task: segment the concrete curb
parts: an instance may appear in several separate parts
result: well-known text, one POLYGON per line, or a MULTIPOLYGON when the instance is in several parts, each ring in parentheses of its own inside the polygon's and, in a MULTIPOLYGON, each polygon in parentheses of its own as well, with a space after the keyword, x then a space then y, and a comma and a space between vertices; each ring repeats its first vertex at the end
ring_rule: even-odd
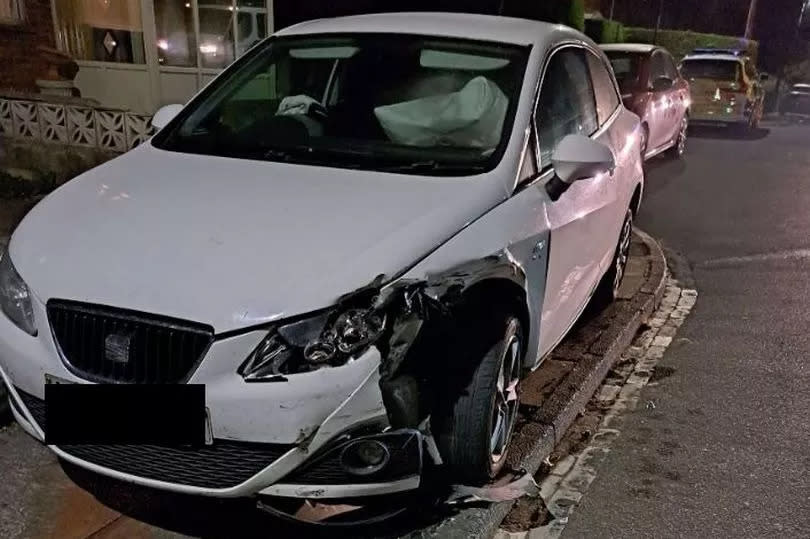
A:
MULTIPOLYGON (((661 302, 665 288, 667 272, 666 260, 659 244, 644 232, 636 230, 636 234, 646 248, 649 267, 645 278, 638 292, 618 309, 610 313, 611 323, 588 348, 589 352, 582 356, 537 412, 530 417, 530 422, 515 437, 513 444, 518 453, 513 463, 513 467, 524 469, 532 474, 536 473, 544 459, 550 455, 556 445, 602 383, 606 375, 627 347, 631 344, 641 325, 646 322, 661 302)), ((489 539, 495 535, 501 523, 512 507, 512 502, 465 509, 451 517, 426 529, 411 533, 408 537, 429 538, 427 537, 489 539)))

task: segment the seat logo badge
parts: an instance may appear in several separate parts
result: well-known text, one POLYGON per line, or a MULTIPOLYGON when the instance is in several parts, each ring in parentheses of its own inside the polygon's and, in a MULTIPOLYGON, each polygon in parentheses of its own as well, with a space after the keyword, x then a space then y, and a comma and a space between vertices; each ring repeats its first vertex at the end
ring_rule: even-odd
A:
POLYGON ((114 333, 109 335, 105 339, 105 359, 110 362, 127 365, 130 360, 130 354, 132 334, 118 334, 114 333))

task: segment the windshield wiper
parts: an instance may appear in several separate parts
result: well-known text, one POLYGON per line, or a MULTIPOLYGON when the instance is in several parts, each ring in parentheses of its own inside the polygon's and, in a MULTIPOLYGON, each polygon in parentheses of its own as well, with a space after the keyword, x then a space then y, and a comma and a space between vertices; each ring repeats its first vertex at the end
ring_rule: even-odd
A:
POLYGON ((328 158, 338 158, 343 165, 347 161, 360 165, 358 158, 365 160, 373 159, 374 155, 371 151, 345 148, 322 148, 305 145, 299 145, 297 146, 286 146, 270 148, 264 148, 259 151, 265 159, 286 162, 321 164, 329 164, 328 158))
POLYGON ((391 172, 418 172, 471 173, 476 173, 485 171, 487 167, 483 164, 477 163, 455 163, 441 162, 434 160, 426 160, 380 167, 380 170, 391 172))

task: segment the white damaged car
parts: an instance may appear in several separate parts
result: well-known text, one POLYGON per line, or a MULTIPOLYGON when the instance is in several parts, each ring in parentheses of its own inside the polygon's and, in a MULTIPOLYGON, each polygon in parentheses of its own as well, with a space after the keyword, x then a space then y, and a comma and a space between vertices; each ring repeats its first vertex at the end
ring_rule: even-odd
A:
POLYGON ((591 301, 611 302, 622 279, 643 184, 638 118, 623 107, 607 58, 587 37, 566 27, 524 20, 473 15, 423 13, 372 15, 313 21, 285 29, 254 47, 185 106, 167 106, 154 115, 158 134, 137 148, 65 184, 37 205, 17 228, 0 263, 0 368, 17 422, 66 461, 106 476, 160 489, 218 497, 261 496, 271 500, 363 498, 417 490, 427 472, 441 468, 454 482, 485 483, 503 467, 516 418, 521 378, 538 367, 591 301), (148 432, 169 432, 183 420, 172 403, 184 386, 202 387, 205 398, 186 417, 188 439, 162 443, 148 432), (74 415, 76 433, 96 424, 97 436, 55 439, 51 429, 70 433, 74 415), (105 431, 121 433, 120 421, 136 439, 105 438, 105 431), (49 404, 53 386, 60 386, 60 410, 49 404), (65 395, 83 403, 79 414, 65 395))

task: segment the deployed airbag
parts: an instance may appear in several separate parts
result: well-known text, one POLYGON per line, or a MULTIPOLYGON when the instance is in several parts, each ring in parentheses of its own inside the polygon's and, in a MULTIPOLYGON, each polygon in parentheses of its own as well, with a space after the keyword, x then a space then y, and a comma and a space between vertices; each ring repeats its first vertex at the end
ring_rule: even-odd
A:
POLYGON ((395 143, 417 146, 436 146, 440 145, 489 149, 494 149, 499 142, 509 100, 496 84, 483 76, 472 78, 460 91, 427 97, 375 108, 375 114, 387 136, 395 143))

